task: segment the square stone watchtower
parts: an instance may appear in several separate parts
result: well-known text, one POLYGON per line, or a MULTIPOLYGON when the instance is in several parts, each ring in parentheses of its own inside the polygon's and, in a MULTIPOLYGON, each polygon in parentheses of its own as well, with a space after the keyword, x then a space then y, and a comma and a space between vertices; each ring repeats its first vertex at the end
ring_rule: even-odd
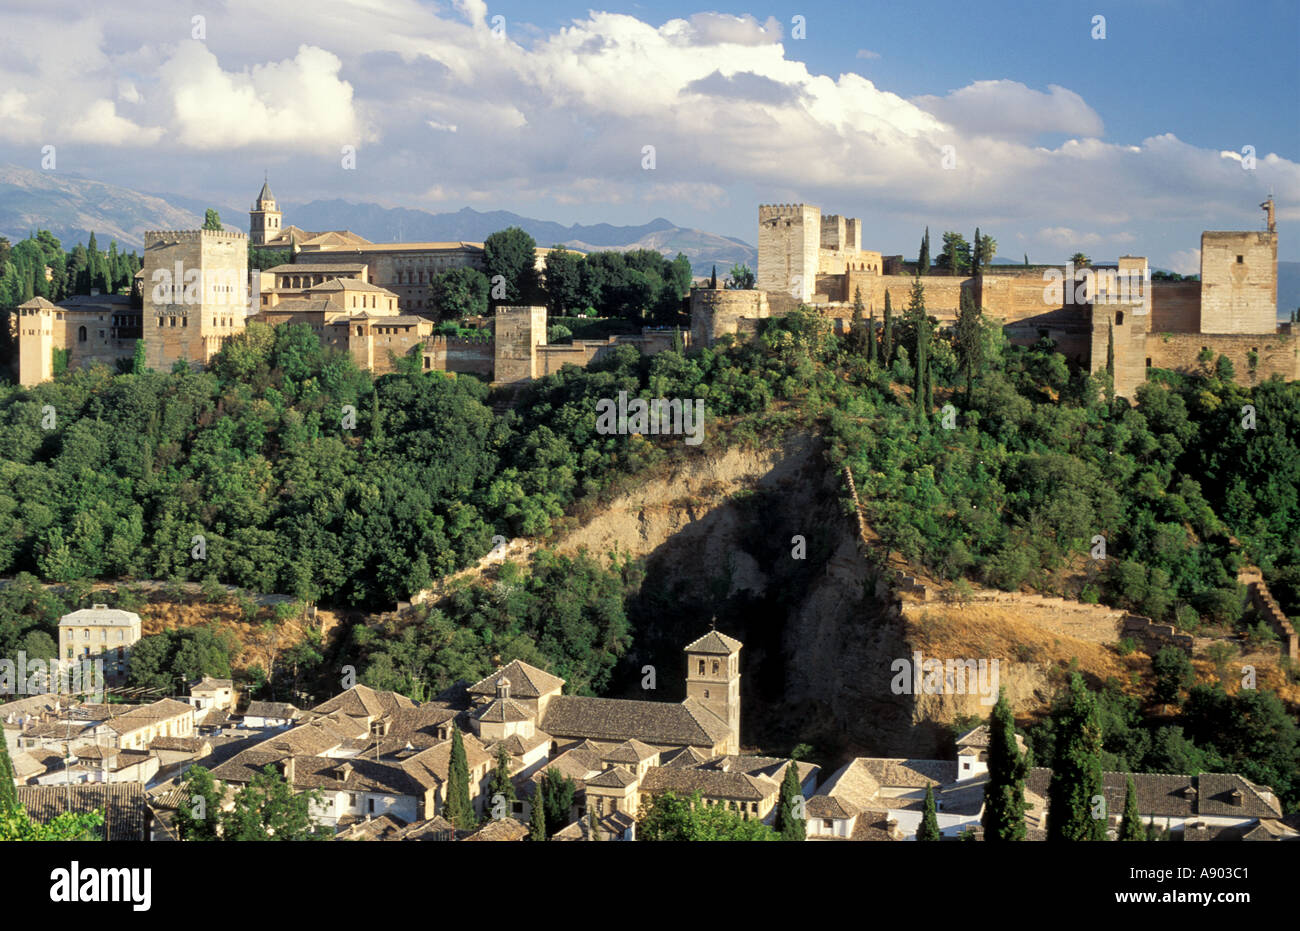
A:
POLYGON ((148 368, 168 372, 176 361, 184 360, 194 365, 206 365, 228 337, 244 330, 248 306, 248 237, 242 233, 225 230, 192 230, 184 231, 150 231, 145 233, 143 315, 143 333, 148 368))
POLYGON ((536 347, 547 345, 546 322, 546 308, 542 306, 503 306, 496 307, 494 325, 494 384, 501 385, 519 384, 538 377, 539 369, 536 347))
POLYGON ((1277 235, 1274 230, 1245 232, 1206 231, 1201 235, 1201 332, 1205 334, 1271 334, 1277 331, 1277 235))
MULTIPOLYGON (((809 302, 816 290, 816 280, 819 268, 819 255, 823 234, 821 211, 818 207, 803 204, 759 205, 757 289, 788 294, 800 302, 809 302)), ((841 224, 836 222, 834 230, 839 231, 841 224)))

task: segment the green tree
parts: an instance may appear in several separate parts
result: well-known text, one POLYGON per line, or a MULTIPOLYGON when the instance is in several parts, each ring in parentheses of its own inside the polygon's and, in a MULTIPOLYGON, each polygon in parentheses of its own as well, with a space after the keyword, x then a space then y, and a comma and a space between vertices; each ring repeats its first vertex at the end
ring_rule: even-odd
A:
POLYGON ((1134 781, 1131 774, 1126 776, 1126 791, 1123 815, 1118 837, 1119 841, 1140 841, 1148 839, 1148 831, 1142 823, 1138 806, 1134 781))
POLYGON ((511 760, 505 745, 502 743, 497 746, 496 763, 489 785, 488 792, 489 805, 497 805, 496 799, 499 794, 508 803, 516 801, 516 795, 513 783, 510 776, 511 760))
POLYGON ((484 242, 484 256, 485 268, 489 282, 491 299, 496 303, 517 304, 527 302, 536 292, 536 244, 534 238, 519 227, 510 227, 505 230, 490 234, 484 242), (499 275, 503 281, 505 297, 499 297, 493 287, 499 275))
POLYGON ((473 828, 478 822, 471 802, 469 788, 469 770, 462 737, 458 728, 453 727, 452 732, 447 793, 443 816, 458 829, 465 830, 473 828))
POLYGON ((1089 257, 1081 252, 1076 252, 1071 257, 1069 261, 1076 269, 1083 268, 1091 266, 1091 261, 1089 257))
POLYGON ((102 812, 76 813, 66 812, 58 815, 46 824, 35 823, 23 808, 17 806, 7 811, 0 810, 0 842, 9 841, 97 841, 103 839, 104 816, 102 812))
POLYGON ((1113 323, 1108 323, 1108 334, 1106 367, 1107 379, 1105 389, 1106 402, 1108 406, 1112 405, 1115 395, 1114 388, 1115 366, 1114 339, 1113 323))
POLYGON ((637 839, 648 841, 768 841, 782 839, 778 833, 760 821, 747 819, 738 813, 720 805, 705 805, 698 792, 687 798, 680 798, 670 791, 654 798, 638 827, 637 839))
POLYGON ((540 842, 548 839, 540 782, 534 788, 534 792, 531 803, 530 822, 530 841, 540 842))
POLYGON ((889 292, 886 288, 884 300, 882 345, 881 350, 881 364, 887 367, 893 362, 893 321, 891 300, 889 292))
POLYGON ((217 210, 213 208, 208 208, 205 212, 205 219, 202 228, 205 230, 212 230, 221 231, 223 227, 217 210))
POLYGON ((796 764, 792 759, 787 766, 780 788, 776 814, 772 828, 780 835, 782 840, 801 841, 806 837, 805 819, 801 817, 803 797, 796 764))
POLYGON ((176 813, 175 824, 180 839, 187 841, 211 841, 220 839, 218 830, 221 814, 222 794, 209 770, 197 765, 189 768, 181 784, 185 797, 176 813))
POLYGON ((754 288, 756 279, 754 273, 747 265, 738 263, 732 266, 726 286, 731 289, 745 290, 754 288))
POLYGON ((913 281, 906 319, 914 329, 916 337, 915 382, 914 399, 918 409, 924 411, 930 408, 931 376, 929 366, 930 323, 926 311, 923 287, 917 275, 913 281))
POLYGON ((958 274, 969 270, 971 254, 970 246, 962 235, 956 232, 951 231, 943 233, 943 249, 935 264, 952 274, 958 274))
POLYGON ((144 339, 136 339, 135 344, 132 366, 132 374, 141 375, 148 371, 146 359, 146 349, 144 339))
POLYGON ((956 324, 956 348, 960 369, 966 380, 966 402, 969 407, 972 400, 974 379, 983 366, 984 329, 980 310, 968 289, 962 289, 960 297, 960 308, 956 324))
POLYGON ((985 839, 989 841, 1022 841, 1026 835, 1024 816, 1027 806, 1024 799, 1025 781, 1028 770, 1027 760, 1017 744, 1012 712, 1004 688, 999 690, 999 696, 989 719, 988 781, 985 791, 985 804, 982 820, 985 839))
POLYGON ((582 281, 582 256, 557 245, 547 255, 545 261, 545 285, 549 306, 552 314, 561 315, 583 306, 582 281))
POLYGON ((1184 651, 1175 646, 1169 645, 1160 649, 1152 659, 1152 669, 1155 677, 1154 696, 1155 700, 1163 705, 1179 704, 1183 690, 1191 687, 1195 679, 1194 669, 1190 659, 1184 651))
POLYGON ((462 266, 434 275, 429 285, 430 301, 443 320, 456 320, 469 316, 481 316, 488 312, 490 287, 488 277, 476 269, 462 266))
POLYGON ((252 781, 235 795, 233 808, 221 814, 221 835, 225 840, 242 841, 288 841, 325 840, 331 833, 328 828, 316 825, 310 813, 310 806, 321 802, 319 789, 296 794, 274 765, 269 764, 259 773, 254 774, 252 781))
POLYGON ((925 794, 922 819, 915 838, 919 842, 932 842, 941 840, 941 833, 937 821, 935 802, 932 785, 927 784, 925 794))
POLYGON ((1053 740, 1052 775, 1049 787, 1047 836, 1049 840, 1085 841, 1106 839, 1106 817, 1094 817, 1094 805, 1105 805, 1101 764, 1102 734, 1096 701, 1077 671, 1071 675, 1067 692, 1052 710, 1053 740))
POLYGON ((923 276, 928 274, 931 262, 930 249, 930 238, 927 224, 924 232, 918 257, 918 274, 923 276))
POLYGON ((0 815, 7 814, 18 807, 14 780, 15 775, 6 740, 0 738, 0 815))
POLYGON ((568 825, 576 791, 576 787, 572 779, 562 775, 556 768, 546 770, 539 782, 538 791, 541 798, 545 816, 546 832, 548 837, 568 825))

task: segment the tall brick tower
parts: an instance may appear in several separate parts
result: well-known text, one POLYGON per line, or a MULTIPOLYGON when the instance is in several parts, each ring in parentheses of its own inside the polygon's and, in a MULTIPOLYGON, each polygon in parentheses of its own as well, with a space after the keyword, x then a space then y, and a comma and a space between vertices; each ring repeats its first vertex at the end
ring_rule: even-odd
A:
POLYGON ((735 639, 712 630, 684 648, 687 658, 687 699, 697 699, 728 725, 730 731, 727 753, 740 753, 740 675, 738 654, 743 645, 735 639))
POLYGON ((193 365, 206 365, 228 337, 244 330, 247 311, 248 237, 238 231, 193 230, 185 231, 153 231, 145 232, 143 316, 143 333, 148 368, 168 372, 176 361, 184 359, 193 365))
POLYGON ((281 232, 282 213, 278 210, 274 196, 269 187, 269 181, 264 180, 264 184, 250 211, 250 226, 249 243, 254 246, 262 246, 281 232))

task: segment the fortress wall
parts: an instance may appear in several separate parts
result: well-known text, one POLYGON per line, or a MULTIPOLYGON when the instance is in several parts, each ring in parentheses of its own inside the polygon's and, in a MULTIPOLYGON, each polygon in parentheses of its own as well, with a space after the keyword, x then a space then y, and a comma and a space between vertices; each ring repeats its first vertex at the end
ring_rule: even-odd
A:
POLYGON ((1151 285, 1150 313, 1151 317, 1150 327, 1152 332, 1174 332, 1195 333, 1201 330, 1201 282, 1167 282, 1153 281, 1151 285))
POLYGON ((495 340, 476 341, 436 335, 426 339, 423 355, 423 369, 428 370, 477 374, 492 377, 495 354, 495 340))
POLYGON ((1046 277, 1044 268, 1025 273, 1010 275, 1000 274, 980 276, 981 307, 984 312, 1008 323, 1044 314, 1065 306, 1063 299, 1068 282, 1063 282, 1061 288, 1061 300, 1047 301, 1048 289, 1052 282, 1046 277))
POLYGON ((1286 380, 1300 380, 1300 338, 1292 334, 1209 334, 1152 332, 1147 339, 1146 354, 1152 361, 1152 366, 1186 373, 1203 372, 1205 365, 1196 359, 1204 346, 1210 348, 1216 356, 1225 355, 1233 362, 1236 383, 1246 385, 1265 380, 1276 373, 1286 380), (1253 349, 1258 352, 1258 360, 1252 381, 1247 353, 1253 349))

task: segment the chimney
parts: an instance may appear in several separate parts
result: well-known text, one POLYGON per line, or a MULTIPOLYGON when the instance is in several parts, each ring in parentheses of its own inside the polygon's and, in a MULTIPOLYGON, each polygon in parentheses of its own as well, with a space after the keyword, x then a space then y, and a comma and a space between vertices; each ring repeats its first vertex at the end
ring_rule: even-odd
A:
POLYGON ((292 787, 295 777, 296 772, 294 760, 294 757, 291 755, 281 760, 278 767, 285 781, 292 787))
POLYGON ((496 697, 499 699, 508 699, 509 695, 510 687, 508 679, 503 675, 496 681, 496 697))
POLYGON ((345 762, 336 769, 338 780, 345 782, 349 778, 353 771, 352 763, 345 762))

